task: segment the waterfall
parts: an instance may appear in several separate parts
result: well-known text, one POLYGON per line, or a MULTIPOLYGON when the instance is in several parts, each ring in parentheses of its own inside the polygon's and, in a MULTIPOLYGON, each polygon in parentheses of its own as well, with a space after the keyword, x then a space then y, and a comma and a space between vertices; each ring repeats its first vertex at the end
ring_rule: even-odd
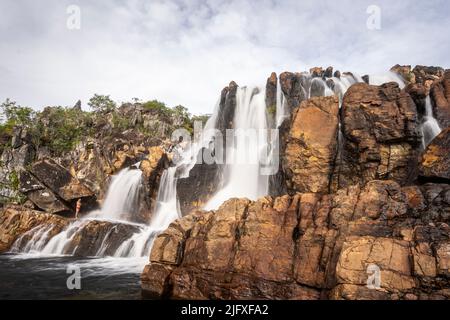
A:
POLYGON ((131 168, 126 168, 120 171, 117 175, 113 176, 109 187, 100 213, 95 212, 89 216, 94 217, 98 216, 105 219, 129 221, 134 221, 133 215, 137 212, 139 205, 139 192, 142 185, 142 172, 138 169, 139 165, 137 164, 131 168))
POLYGON ((139 192, 142 185, 142 173, 138 168, 139 164, 121 170, 117 175, 113 176, 101 209, 93 212, 84 217, 70 223, 65 229, 51 237, 54 226, 39 226, 27 232, 17 239, 12 247, 11 252, 18 253, 31 253, 44 256, 51 255, 75 255, 86 230, 92 227, 94 223, 105 223, 107 231, 102 234, 96 235, 95 248, 89 248, 92 256, 101 256, 138 257, 148 255, 150 238, 153 233, 146 225, 134 223, 135 217, 139 207, 139 192), (119 225, 129 233, 129 239, 121 243, 117 236, 119 225))
MULTIPOLYGON (((227 137, 226 158, 226 163, 223 174, 222 189, 217 192, 206 204, 205 209, 215 209, 221 205, 224 201, 234 197, 246 197, 253 200, 268 194, 268 175, 261 175, 261 168, 262 164, 267 163, 268 151, 268 143, 266 109, 265 98, 265 89, 258 87, 253 88, 243 87, 238 87, 236 94, 236 106, 234 118, 234 134, 230 142, 231 137, 227 137)), ((277 106, 277 110, 282 110, 282 106, 277 106)))
POLYGON ((425 113, 423 118, 421 127, 422 135, 422 142, 424 149, 441 131, 441 129, 435 117, 434 118, 431 102, 430 96, 426 96, 425 113))
POLYGON ((289 112, 286 100, 282 91, 281 86, 280 78, 278 77, 277 81, 276 100, 276 128, 280 127, 286 118, 287 119, 289 116, 289 112))

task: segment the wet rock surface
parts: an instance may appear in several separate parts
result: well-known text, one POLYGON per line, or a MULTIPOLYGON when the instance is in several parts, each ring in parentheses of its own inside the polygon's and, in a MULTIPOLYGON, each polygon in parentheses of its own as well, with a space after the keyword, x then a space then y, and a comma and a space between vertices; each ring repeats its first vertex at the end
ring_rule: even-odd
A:
POLYGON ((395 181, 371 181, 364 188, 353 186, 328 195, 306 193, 276 198, 267 197, 254 202, 244 199, 232 199, 224 203, 218 210, 209 212, 196 212, 176 221, 156 239, 151 255, 151 261, 142 274, 142 289, 148 296, 163 298, 188 299, 411 299, 449 299, 449 234, 450 200, 444 195, 450 192, 450 185, 432 184, 422 186, 402 187, 395 181), (367 288, 367 280, 371 274, 369 265, 375 265, 381 272, 380 288, 367 288))
POLYGON ((420 177, 424 180, 438 180, 450 182, 450 127, 441 132, 427 147, 426 149, 420 157, 419 170, 420 177))

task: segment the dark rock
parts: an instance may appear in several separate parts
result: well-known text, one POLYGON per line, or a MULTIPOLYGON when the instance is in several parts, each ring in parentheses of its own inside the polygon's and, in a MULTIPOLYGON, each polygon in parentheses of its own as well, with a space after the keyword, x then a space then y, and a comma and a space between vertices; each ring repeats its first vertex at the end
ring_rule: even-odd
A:
POLYGON ((20 192, 24 194, 30 201, 40 209, 48 213, 62 215, 64 216, 72 214, 72 210, 57 197, 50 189, 46 187, 42 184, 28 171, 22 170, 19 175, 19 187, 20 192))
POLYGON ((329 66, 330 67, 327 67, 324 73, 324 77, 329 78, 331 78, 333 75, 333 67, 329 66))
POLYGON ((78 100, 74 106, 73 105, 73 109, 81 111, 82 110, 81 105, 81 100, 78 100))
POLYGON ((437 80, 441 79, 444 73, 444 69, 440 67, 428 66, 424 66, 418 65, 413 69, 412 73, 413 72, 415 76, 416 83, 424 84, 425 86, 429 87, 429 83, 428 85, 427 82, 431 83, 437 80))
POLYGON ((370 81, 369 76, 370 75, 365 75, 363 76, 362 77, 363 81, 367 84, 369 84, 369 79, 370 81))
POLYGON ((269 127, 271 128, 275 128, 276 123, 276 119, 277 89, 277 85, 278 81, 276 73, 273 72, 269 78, 267 79, 266 86, 266 112, 269 123, 269 127))
POLYGON ((284 72, 280 74, 280 78, 281 88, 286 98, 290 113, 292 113, 294 109, 298 107, 302 101, 307 100, 307 94, 302 84, 306 81, 306 77, 301 74, 296 74, 289 72, 284 72))
POLYGON ((421 156, 419 164, 419 173, 421 178, 427 180, 435 180, 439 181, 443 180, 449 182, 450 182, 450 126, 444 130, 428 145, 426 149, 421 156))
MULTIPOLYGON (((183 215, 186 215, 195 209, 198 209, 205 205, 208 200, 220 189, 220 180, 221 168, 217 163, 209 164, 204 161, 199 160, 189 172, 189 177, 185 178, 179 178, 177 181, 177 194, 179 201, 180 209, 183 215)), ((211 152, 205 148, 199 151, 198 157, 202 157, 203 152, 211 152)))

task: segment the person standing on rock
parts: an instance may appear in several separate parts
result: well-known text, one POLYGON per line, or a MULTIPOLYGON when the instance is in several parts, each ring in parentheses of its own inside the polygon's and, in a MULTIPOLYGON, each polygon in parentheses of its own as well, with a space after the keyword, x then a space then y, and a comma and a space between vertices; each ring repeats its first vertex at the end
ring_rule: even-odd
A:
POLYGON ((76 207, 75 218, 78 219, 78 215, 81 208, 81 199, 78 199, 76 203, 76 207))

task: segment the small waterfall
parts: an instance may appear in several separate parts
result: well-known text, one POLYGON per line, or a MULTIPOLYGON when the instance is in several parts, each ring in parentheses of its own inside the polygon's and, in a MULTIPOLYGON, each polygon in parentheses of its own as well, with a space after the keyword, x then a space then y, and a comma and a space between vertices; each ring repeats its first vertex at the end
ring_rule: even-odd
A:
POLYGON ((279 76, 277 80, 276 101, 276 128, 280 127, 286 118, 287 119, 289 116, 289 112, 286 100, 281 88, 281 84, 279 76))
MULTIPOLYGON (((104 219, 130 221, 130 222, 134 221, 133 214, 137 212, 139 205, 139 192, 142 185, 142 174, 141 170, 134 168, 125 168, 118 173, 117 175, 113 176, 102 207, 101 212, 97 212, 90 215, 92 217, 101 217, 104 219)), ((139 167, 138 164, 133 167, 139 167)))
POLYGON ((426 98, 425 110, 425 114, 423 118, 421 127, 422 135, 422 139, 423 147, 426 148, 431 141, 441 132, 441 129, 435 117, 434 117, 431 103, 431 99, 428 95, 426 98))
POLYGON ((14 244, 11 251, 15 253, 31 253, 45 256, 52 255, 73 255, 78 253, 78 249, 86 230, 99 223, 103 223, 102 234, 97 234, 93 241, 94 248, 87 248, 92 256, 104 256, 108 255, 124 257, 138 257, 147 255, 149 250, 148 239, 151 235, 147 226, 134 223, 134 216, 139 207, 139 193, 142 183, 142 172, 137 168, 139 163, 129 168, 124 169, 112 178, 101 210, 95 211, 80 219, 72 222, 62 231, 52 236, 53 226, 39 226, 22 235, 14 244), (121 243, 120 233, 128 234, 129 239, 121 243), (141 239, 146 235, 147 239, 141 239))

